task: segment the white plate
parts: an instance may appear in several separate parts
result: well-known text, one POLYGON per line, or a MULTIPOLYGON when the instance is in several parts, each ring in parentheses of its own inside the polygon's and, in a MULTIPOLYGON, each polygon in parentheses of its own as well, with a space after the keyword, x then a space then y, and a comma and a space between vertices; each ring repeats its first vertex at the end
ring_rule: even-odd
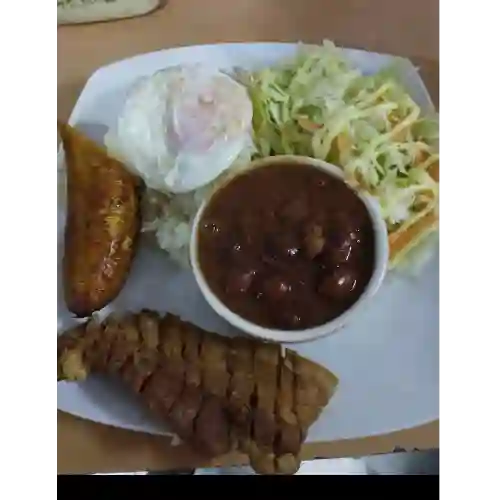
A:
MULTIPOLYGON (((437 252, 417 279, 391 275, 365 313, 338 334, 312 343, 294 346, 300 353, 325 365, 340 377, 339 391, 310 432, 308 441, 325 441, 374 435, 418 425, 438 418, 438 257, 437 252)), ((250 68, 272 64, 295 53, 296 44, 251 43, 188 47, 154 52, 118 62, 98 70, 87 83, 71 115, 70 122, 79 126, 95 139, 101 141, 107 128, 116 117, 127 90, 135 79, 167 66, 190 62, 207 62, 221 68, 243 67, 250 68)), ((136 310, 143 307, 176 313, 200 326, 222 333, 230 333, 230 328, 207 305, 198 290, 191 272, 181 271, 159 250, 143 247, 139 251, 126 287, 107 310, 136 310)), ((160 423, 152 419, 132 397, 113 385, 97 377, 80 384, 58 383, 58 409, 96 422, 134 430, 160 434, 167 432, 160 423)), ((429 113, 434 109, 427 92, 416 70, 409 61, 404 60, 402 75, 415 100, 429 113)), ((346 55, 366 73, 374 72, 392 61, 394 57, 355 50, 346 50, 346 55)), ((72 321, 60 293, 58 307, 59 327, 67 327, 72 321)), ((61 199, 58 221, 61 237, 64 223, 64 207, 61 199)), ((62 256, 62 237, 59 249, 62 256)))

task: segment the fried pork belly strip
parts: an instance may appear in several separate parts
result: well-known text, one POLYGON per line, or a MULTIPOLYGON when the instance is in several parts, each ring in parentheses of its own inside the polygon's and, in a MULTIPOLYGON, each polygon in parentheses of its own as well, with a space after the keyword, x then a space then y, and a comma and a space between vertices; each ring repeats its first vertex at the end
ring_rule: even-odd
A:
POLYGON ((137 314, 130 314, 120 318, 109 316, 101 325, 93 318, 58 337, 58 380, 83 380, 91 373, 102 373, 117 376, 131 389, 140 395, 151 411, 164 420, 183 440, 208 457, 216 457, 234 449, 247 453, 252 466, 259 473, 295 473, 300 465, 299 454, 308 430, 331 398, 338 383, 337 378, 331 372, 289 350, 283 356, 279 345, 260 343, 244 338, 231 339, 207 332, 172 315, 161 317, 155 312, 144 310, 137 314))

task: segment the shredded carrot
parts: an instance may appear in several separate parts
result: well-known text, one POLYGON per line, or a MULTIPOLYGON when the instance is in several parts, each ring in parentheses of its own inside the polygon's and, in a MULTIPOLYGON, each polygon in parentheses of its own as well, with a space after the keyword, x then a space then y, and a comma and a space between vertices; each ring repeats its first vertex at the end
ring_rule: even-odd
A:
POLYGON ((408 228, 402 231, 397 231, 389 235, 390 258, 392 262, 395 258, 400 254, 410 245, 438 224, 438 216, 433 210, 418 220, 408 228))

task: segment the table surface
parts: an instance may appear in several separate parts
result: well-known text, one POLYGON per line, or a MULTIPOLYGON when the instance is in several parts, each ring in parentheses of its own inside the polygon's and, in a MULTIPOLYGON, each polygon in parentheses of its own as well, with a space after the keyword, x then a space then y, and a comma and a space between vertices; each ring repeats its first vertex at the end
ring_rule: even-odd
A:
MULTIPOLYGON (((410 57, 419 67, 436 105, 438 107, 439 65, 439 0, 348 0, 170 0, 165 8, 145 17, 114 22, 58 28, 58 118, 67 119, 86 80, 99 66, 137 54, 175 46, 242 41, 290 41, 319 42, 327 37, 340 45, 396 54, 410 57)), ((58 472, 116 472, 189 468, 206 465, 184 445, 172 447, 168 438, 122 430, 88 422, 58 411, 58 472)), ((392 451, 396 446, 408 449, 438 447, 439 426, 437 421, 415 428, 381 436, 325 443, 312 443, 304 446, 304 458, 358 456, 392 451)), ((231 454, 212 463, 224 465, 245 463, 243 456, 231 454)))

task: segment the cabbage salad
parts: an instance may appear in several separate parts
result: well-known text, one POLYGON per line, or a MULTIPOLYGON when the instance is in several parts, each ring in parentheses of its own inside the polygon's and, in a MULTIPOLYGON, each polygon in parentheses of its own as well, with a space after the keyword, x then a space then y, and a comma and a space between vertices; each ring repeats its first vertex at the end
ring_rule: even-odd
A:
POLYGON ((367 76, 349 64, 340 50, 331 42, 326 41, 322 46, 302 45, 296 58, 283 64, 239 76, 247 86, 253 105, 253 137, 258 157, 280 154, 291 154, 311 156, 337 165, 343 169, 348 183, 374 197, 378 202, 389 231, 391 247, 391 265, 395 266, 403 260, 403 253, 437 229, 438 193, 439 182, 438 129, 437 117, 422 117, 421 109, 397 80, 397 67, 387 68, 374 75, 367 76))

